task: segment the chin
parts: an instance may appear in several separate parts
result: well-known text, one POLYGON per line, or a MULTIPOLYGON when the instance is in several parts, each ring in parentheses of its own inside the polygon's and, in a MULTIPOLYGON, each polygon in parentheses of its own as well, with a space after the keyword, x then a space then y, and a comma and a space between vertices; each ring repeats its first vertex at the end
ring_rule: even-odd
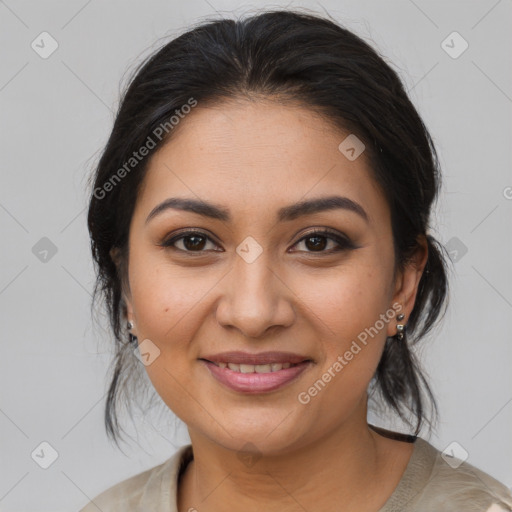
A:
POLYGON ((226 433, 224 430, 203 434, 224 448, 238 453, 253 452, 259 456, 281 455, 293 449, 296 449, 300 444, 301 434, 294 428, 292 423, 284 425, 281 417, 274 422, 270 421, 250 427, 230 423, 230 427, 226 433))

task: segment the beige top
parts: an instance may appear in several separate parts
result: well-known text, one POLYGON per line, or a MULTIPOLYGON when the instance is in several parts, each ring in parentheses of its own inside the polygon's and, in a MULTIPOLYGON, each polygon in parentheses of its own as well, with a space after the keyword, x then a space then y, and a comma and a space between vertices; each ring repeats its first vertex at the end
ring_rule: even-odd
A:
MULTIPOLYGON (((460 461, 453 459, 449 465, 443 458, 441 452, 428 442, 419 437, 407 436, 415 444, 411 457, 399 483, 379 512, 512 512, 512 494, 506 486, 482 471, 465 462, 457 466, 460 461)), ((180 448, 175 454, 162 464, 138 474, 117 484, 100 494, 79 511, 81 512, 177 512, 177 489, 180 473, 194 456, 191 444, 180 448)), ((398 439, 402 434, 394 433, 398 439)))

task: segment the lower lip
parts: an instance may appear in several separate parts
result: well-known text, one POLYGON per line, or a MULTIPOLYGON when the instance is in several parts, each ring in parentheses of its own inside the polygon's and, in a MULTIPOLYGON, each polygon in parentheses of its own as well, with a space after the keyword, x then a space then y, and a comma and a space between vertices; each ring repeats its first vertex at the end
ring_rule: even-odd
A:
POLYGON ((234 371, 228 368, 222 368, 209 361, 201 360, 207 367, 214 378, 228 387, 236 391, 246 393, 254 393, 269 392, 278 389, 296 378, 301 374, 310 366, 311 362, 307 361, 288 368, 268 373, 243 373, 234 371))

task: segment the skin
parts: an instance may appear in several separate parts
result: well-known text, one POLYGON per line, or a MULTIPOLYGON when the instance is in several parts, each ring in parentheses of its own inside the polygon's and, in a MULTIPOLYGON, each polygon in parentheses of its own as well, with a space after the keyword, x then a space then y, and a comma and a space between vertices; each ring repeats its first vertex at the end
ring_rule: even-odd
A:
POLYGON ((236 510, 258 511, 264 501, 266 511, 340 510, 378 511, 395 489, 411 456, 413 444, 387 439, 367 426, 367 389, 382 354, 386 337, 396 335, 395 317, 305 406, 296 397, 324 375, 364 329, 372 325, 397 302, 408 321, 427 256, 424 239, 406 269, 396 272, 389 206, 372 176, 364 153, 351 162, 337 148, 347 135, 305 107, 261 99, 257 101, 238 100, 207 107, 199 105, 177 126, 172 138, 151 158, 130 226, 127 304, 127 316, 139 341, 150 339, 161 353, 145 370, 165 404, 187 424, 195 455, 181 479, 178 492, 178 510, 222 511, 227 503, 236 504, 236 510), (298 379, 273 392, 248 395, 229 390, 213 378, 198 357, 229 350, 261 351, 274 350, 296 352, 315 361, 298 379), (369 222, 350 210, 336 209, 277 223, 277 209, 300 201, 334 194, 344 196, 363 206, 369 222), (233 220, 226 222, 171 208, 145 222, 152 209, 169 197, 201 198, 229 209, 233 220), (349 238, 358 248, 332 252, 338 243, 326 237, 319 250, 303 236, 313 229, 330 228, 349 238), (209 235, 197 251, 187 238, 176 241, 174 250, 160 245, 182 228, 197 228, 209 235), (236 247, 249 235, 263 248, 260 256, 250 264, 236 253, 236 247), (250 467, 237 456, 249 440, 256 447, 259 459, 250 467))

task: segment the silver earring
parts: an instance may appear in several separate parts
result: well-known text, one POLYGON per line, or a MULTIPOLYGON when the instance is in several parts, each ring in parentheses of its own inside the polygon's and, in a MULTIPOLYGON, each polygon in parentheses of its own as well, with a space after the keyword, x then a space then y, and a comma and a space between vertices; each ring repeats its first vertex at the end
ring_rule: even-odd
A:
MULTIPOLYGON (((137 337, 130 332, 129 333, 129 342, 132 344, 136 344, 138 340, 137 341, 137 337)), ((127 324, 128 331, 130 331, 133 329, 134 325, 131 321, 128 321, 127 324)))
MULTIPOLYGON (((397 339, 401 341, 404 337, 405 327, 405 325, 400 323, 401 324, 397 324, 396 329, 397 327, 397 339)), ((405 317, 406 316, 402 313, 398 315, 397 318, 398 321, 402 321, 405 317)))

